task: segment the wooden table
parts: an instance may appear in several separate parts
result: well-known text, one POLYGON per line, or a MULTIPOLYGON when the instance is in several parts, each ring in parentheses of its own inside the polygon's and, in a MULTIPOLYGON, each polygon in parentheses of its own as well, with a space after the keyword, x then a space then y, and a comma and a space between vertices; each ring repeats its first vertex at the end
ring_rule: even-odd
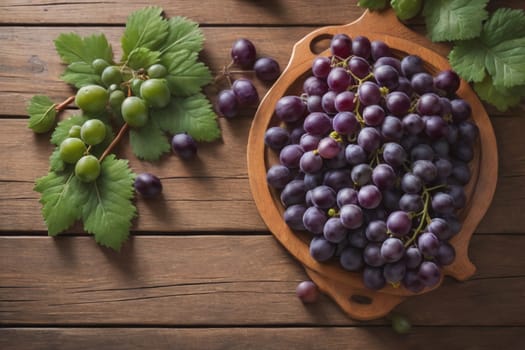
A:
MULTIPOLYGON (((360 323, 347 317, 329 298, 323 296, 317 304, 305 306, 295 296, 295 285, 307 278, 303 269, 273 238, 258 215, 249 189, 246 156, 247 137, 254 110, 248 110, 235 120, 219 120, 223 135, 222 141, 199 146, 199 161, 186 163, 171 155, 154 165, 133 158, 125 142, 116 151, 122 158, 129 158, 135 172, 151 171, 161 177, 165 189, 163 198, 155 201, 137 200, 139 216, 134 223, 132 236, 119 253, 102 248, 77 227, 56 239, 48 237, 40 212, 39 195, 33 191, 34 180, 46 173, 51 149, 47 135, 34 135, 27 127, 26 103, 33 94, 46 93, 59 102, 73 91, 57 78, 64 68, 54 50, 53 41, 61 32, 73 31, 82 35, 104 31, 117 51, 127 14, 145 5, 147 1, 77 2, 3 0, 0 6, 0 117, 2 159, 0 166, 0 349, 450 349, 522 349, 525 339, 525 229, 523 218, 525 191, 525 122, 523 105, 503 114, 487 106, 496 133, 500 160, 497 191, 489 211, 477 229, 470 246, 470 255, 478 270, 470 280, 461 283, 448 279, 439 290, 408 300, 395 309, 408 316, 414 326, 410 335, 395 335, 386 319, 360 323)), ((328 24, 344 24, 356 19, 364 11, 349 0, 324 2, 300 0, 244 1, 181 0, 156 2, 170 16, 183 15, 201 23, 206 39, 203 59, 216 73, 228 62, 231 43, 240 36, 254 41, 261 55, 273 56, 284 68, 294 43, 315 28, 328 24)), ((504 6, 525 9, 525 4, 520 0, 490 1, 490 9, 504 6)), ((270 86, 258 83, 261 97, 270 86)), ((411 27, 422 32, 422 23, 414 22, 411 27)))

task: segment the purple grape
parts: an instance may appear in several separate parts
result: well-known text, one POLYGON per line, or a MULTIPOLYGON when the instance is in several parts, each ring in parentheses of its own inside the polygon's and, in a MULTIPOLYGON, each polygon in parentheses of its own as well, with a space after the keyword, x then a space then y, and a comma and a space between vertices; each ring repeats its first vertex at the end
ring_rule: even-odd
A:
POLYGON ((326 214, 323 210, 313 206, 307 208, 303 216, 303 224, 306 229, 310 232, 317 235, 322 233, 324 225, 328 218, 326 214))
POLYGON ((432 197, 431 204, 432 208, 436 213, 443 214, 450 214, 455 210, 454 203, 454 199, 450 194, 442 192, 437 192, 432 197))
POLYGON ((330 72, 326 80, 327 84, 331 91, 340 92, 345 91, 349 86, 351 82, 351 77, 346 70, 340 67, 334 67, 330 72))
POLYGON ((356 131, 358 126, 358 122, 354 113, 350 112, 340 112, 335 115, 332 121, 333 129, 340 134, 347 135, 351 135, 356 131))
POLYGON ((452 95, 456 92, 459 87, 460 83, 460 79, 457 73, 451 70, 446 70, 438 73, 434 78, 434 84, 436 88, 443 91, 447 94, 452 95))
POLYGON ((162 192, 163 187, 160 179, 156 176, 150 173, 141 173, 136 176, 134 183, 134 187, 135 191, 144 197, 149 198, 157 196, 162 192))
POLYGON ((323 228, 323 235, 326 240, 333 243, 339 243, 346 239, 348 233, 348 229, 343 225, 340 219, 336 217, 332 217, 327 220, 323 228))
POLYGON ((366 287, 373 290, 378 290, 384 287, 386 283, 386 281, 383 275, 383 271, 381 268, 365 266, 363 270, 363 282, 366 287))
POLYGON ((259 100, 259 96, 257 91, 255 87, 251 81, 247 79, 241 78, 234 81, 232 85, 232 89, 237 99, 240 106, 248 106, 257 104, 259 100))
POLYGON ((279 76, 281 71, 278 63, 275 59, 267 57, 261 57, 255 61, 254 68, 255 73, 257 77, 261 80, 271 82, 275 81, 279 76))
POLYGON ((380 147, 381 141, 381 136, 378 130, 372 127, 365 127, 359 132, 357 140, 358 145, 362 147, 366 152, 370 153, 374 151, 380 147))
POLYGON ((418 73, 422 73, 425 72, 422 59, 418 56, 414 55, 409 55, 404 57, 401 61, 401 66, 402 72, 404 76, 410 79, 412 76, 418 73))
POLYGON ((280 195, 281 203, 286 207, 296 204, 305 204, 305 199, 306 189, 303 180, 292 180, 284 187, 280 195))
POLYGON ((375 267, 378 267, 384 265, 385 261, 385 260, 381 253, 381 243, 372 242, 368 244, 367 244, 365 248, 364 247, 363 255, 364 261, 367 265, 375 267))
POLYGON ((396 143, 392 142, 388 142, 383 145, 383 158, 385 162, 394 168, 400 167, 406 160, 407 158, 406 152, 402 146, 396 143))
POLYGON ((416 160, 413 164, 412 169, 412 173, 422 179, 424 183, 429 183, 434 180, 437 176, 437 169, 434 164, 430 161, 426 160, 416 160))
POLYGON ((358 97, 361 103, 366 106, 371 105, 378 104, 381 99, 381 95, 380 88, 377 84, 367 81, 363 83, 358 87, 358 97))
POLYGON ((433 78, 430 74, 426 73, 417 73, 411 77, 411 85, 414 91, 419 94, 421 95, 426 93, 433 92, 433 78))
POLYGON ((440 242, 436 235, 430 232, 423 232, 418 238, 417 243, 418 241, 418 246, 422 254, 426 257, 434 257, 437 253, 439 248, 440 242))
POLYGON ((436 115, 440 114, 441 110, 441 105, 440 98, 437 94, 433 93, 426 93, 420 96, 417 102, 416 107, 417 111, 422 115, 436 115))
POLYGON ((281 120, 285 122, 294 122, 299 120, 303 118, 305 114, 306 110, 306 106, 304 102, 297 96, 291 96, 285 96, 279 99, 276 104, 275 111, 275 115, 281 120))
POLYGON ((419 293, 423 290, 425 286, 419 277, 418 272, 418 270, 409 270, 411 269, 407 270, 403 279, 403 285, 409 290, 415 293, 419 293))
POLYGON ((296 295, 302 302, 306 304, 315 303, 319 298, 320 293, 316 285, 311 281, 304 281, 300 283, 299 283, 296 288, 296 295))
POLYGON ((231 56, 234 62, 240 66, 245 69, 251 69, 256 59, 256 51, 255 47, 251 41, 244 38, 242 38, 235 41, 232 47, 231 52, 231 56))
POLYGON ((279 157, 281 164, 290 168, 298 168, 300 164, 300 160, 304 153, 304 151, 299 145, 295 144, 291 144, 282 148, 279 157))
POLYGON ((414 212, 416 213, 422 211, 424 207, 424 204, 422 198, 419 194, 412 194, 404 193, 399 200, 399 208, 404 211, 409 212, 414 212))
POLYGON ((332 159, 336 157, 342 150, 342 147, 340 143, 331 137, 328 136, 323 138, 319 141, 318 150, 318 151, 322 158, 327 159, 332 159))
POLYGON ((465 122, 460 122, 457 126, 458 132, 458 136, 461 140, 461 141, 465 142, 469 144, 473 144, 476 139, 478 138, 479 133, 479 129, 473 122, 467 121, 463 121, 465 122))
POLYGON ((358 271, 364 267, 364 263, 361 250, 357 248, 350 246, 346 246, 342 251, 339 258, 340 263, 343 268, 348 271, 358 271))
POLYGON ((362 114, 364 120, 367 125, 372 126, 377 126, 383 123, 385 117, 385 113, 383 109, 383 108, 378 105, 369 105, 364 108, 362 114))
POLYGON ((406 115, 411 105, 410 97, 406 93, 397 91, 393 91, 386 96, 385 99, 387 109, 394 115, 400 117, 406 115))
POLYGON ((403 211, 393 211, 388 217, 386 222, 388 230, 397 237, 402 237, 407 235, 410 231, 412 227, 412 221, 408 213, 403 211))
POLYGON ((471 177, 471 173, 470 169, 466 163, 457 161, 459 162, 453 162, 452 177, 456 179, 461 185, 466 185, 469 181, 471 177))
POLYGON ((339 169, 337 170, 331 170, 326 172, 323 180, 323 184, 332 187, 335 191, 339 191, 341 188, 348 187, 352 186, 352 182, 350 176, 350 171, 346 169, 339 169))
POLYGON ((385 43, 384 42, 379 40, 376 40, 371 42, 371 55, 373 60, 376 61, 381 57, 383 57, 388 56, 388 57, 392 56, 390 47, 385 43))
POLYGON ((328 86, 325 80, 314 76, 310 76, 305 80, 303 84, 303 88, 304 92, 310 96, 314 95, 319 96, 321 96, 325 94, 328 90, 328 86))
POLYGON ((331 62, 330 58, 322 56, 318 56, 313 60, 312 67, 312 72, 315 77, 322 78, 326 78, 330 72, 331 70, 331 62))
POLYGON ((306 173, 304 174, 304 178, 303 180, 305 184, 305 188, 308 190, 306 196, 306 201, 307 205, 311 206, 313 204, 311 200, 311 190, 316 187, 322 184, 323 175, 322 172, 317 172, 315 173, 306 173))
POLYGON ((311 199, 313 204, 317 207, 323 209, 328 209, 334 207, 336 203, 336 199, 337 193, 330 187, 325 185, 321 185, 313 189, 311 193, 311 199))
POLYGON ((421 263, 418 272, 418 277, 424 285, 428 287, 432 287, 438 284, 441 278, 441 272, 438 266, 433 262, 429 261, 425 261, 421 263))
POLYGON ((430 138, 435 139, 439 138, 444 137, 448 134, 448 123, 440 116, 429 116, 425 123, 425 132, 430 138))
POLYGON ((293 177, 291 172, 289 168, 281 164, 277 164, 272 166, 268 169, 266 177, 267 179, 267 183, 272 187, 276 189, 282 189, 291 181, 293 177))
POLYGON ((453 99, 455 100, 451 100, 451 106, 453 121, 457 123, 467 120, 471 115, 471 108, 470 104, 466 101, 461 99, 453 99))
POLYGON ((437 253, 435 256, 435 258, 438 264, 442 266, 450 265, 455 260, 456 254, 455 250, 453 246, 446 242, 441 242, 437 253))
POLYGON ((278 126, 268 128, 265 133, 264 140, 265 145, 274 150, 279 151, 285 146, 290 143, 290 135, 287 130, 283 128, 278 126))
POLYGON ((350 165, 354 165, 362 163, 366 161, 367 160, 367 156, 365 151, 361 146, 354 144, 348 144, 345 150, 345 157, 347 161, 350 165))
POLYGON ((399 118, 389 115, 385 117, 385 118, 381 126, 381 133, 385 139, 393 141, 398 141, 402 138, 403 134, 403 126, 402 122, 399 118))
POLYGON ((404 129, 408 134, 412 135, 416 135, 423 131, 425 127, 425 124, 420 116, 414 113, 409 113, 411 114, 408 114, 402 118, 402 122, 404 129))
POLYGON ((349 57, 352 53, 352 40, 348 35, 344 34, 336 34, 332 39, 330 44, 330 48, 332 55, 342 59, 349 57))
POLYGON ((316 236, 311 240, 309 250, 312 257, 316 260, 320 262, 326 261, 333 257, 335 252, 336 246, 335 244, 328 241, 322 236, 316 236))
POLYGON ((195 157, 197 153, 197 145, 195 141, 192 136, 187 133, 179 133, 174 135, 171 141, 172 150, 176 154, 181 158, 185 160, 191 159, 195 157))
POLYGON ((367 227, 366 228, 365 233, 366 237, 369 241, 376 242, 382 242, 386 239, 388 238, 387 231, 386 223, 384 221, 380 220, 374 220, 370 222, 369 222, 367 227))
POLYGON ((352 45, 352 51, 355 56, 358 56, 367 59, 370 57, 371 53, 371 43, 369 39, 367 37, 363 36, 357 36, 353 38, 352 45))
POLYGON ((391 90, 391 89, 395 89, 398 85, 399 77, 399 73, 394 67, 387 65, 376 66, 376 67, 374 70, 374 76, 376 81, 380 86, 384 86, 391 90))
POLYGON ((353 112, 353 111, 355 107, 355 95, 353 92, 349 91, 344 91, 336 95, 334 102, 335 109, 339 112, 353 112))
POLYGON ((454 206, 455 209, 460 209, 464 207, 465 207, 467 199, 466 196, 464 188, 462 186, 454 185, 448 185, 447 189, 447 193, 453 198, 454 206))
POLYGON ((238 102, 237 98, 235 94, 232 90, 228 89, 229 90, 224 90, 220 91, 217 97, 216 108, 219 114, 225 117, 230 118, 236 117, 238 114, 238 102))
POLYGON ((306 103, 308 112, 312 113, 313 112, 324 112, 323 108, 322 107, 322 97, 320 96, 315 95, 311 95, 307 97, 306 103))
POLYGON ((453 167, 451 162, 449 160, 442 158, 439 159, 434 162, 438 173, 438 177, 441 179, 445 179, 451 175, 453 167))
POLYGON ((398 74, 402 74, 401 65, 401 64, 400 60, 394 57, 386 56, 378 58, 373 66, 376 68, 382 66, 388 66, 394 68, 398 74))
POLYGON ((340 210, 340 220, 343 226, 349 229, 355 229, 361 226, 363 222, 363 214, 361 209, 358 205, 352 204, 347 204, 342 206, 340 210))
POLYGON ((303 222, 303 215, 306 210, 306 206, 302 204, 297 204, 287 207, 283 215, 284 220, 289 227, 294 230, 305 230, 303 222))
POLYGON ((403 242, 399 238, 392 237, 388 238, 382 243, 380 251, 381 255, 386 263, 390 263, 395 262, 401 259, 405 252, 405 248, 403 242))
POLYGON ((305 118, 303 126, 305 131, 310 134, 314 136, 323 136, 327 134, 332 127, 332 123, 330 119, 327 114, 319 112, 312 112, 305 118))
POLYGON ((301 170, 305 173, 309 174, 318 172, 323 167, 323 161, 321 157, 318 152, 312 151, 307 151, 301 156, 299 166, 301 170))
POLYGON ((467 163, 471 161, 474 157, 474 153, 473 146, 469 143, 465 141, 461 140, 460 140, 453 146, 452 150, 453 155, 459 160, 467 163))
POLYGON ((419 266, 423 259, 420 249, 414 246, 411 246, 406 249, 405 254, 405 261, 407 268, 411 269, 415 269, 419 266))
POLYGON ((379 206, 382 199, 382 195, 380 191, 376 186, 372 185, 368 185, 361 187, 358 193, 358 201, 360 206, 367 209, 373 209, 379 206))
POLYGON ((438 239, 443 240, 449 240, 453 235, 453 233, 447 221, 442 218, 433 218, 427 228, 428 231, 433 233, 438 239))
POLYGON ((434 158, 434 151, 431 146, 430 146, 426 144, 418 144, 411 149, 410 156, 411 160, 414 162, 418 160, 423 160, 432 161, 434 158))
POLYGON ((355 230, 351 230, 348 236, 348 242, 351 246, 362 249, 369 243, 365 236, 364 232, 365 231, 361 228, 355 230))
POLYGON ((370 165, 366 164, 357 164, 352 168, 351 173, 351 178, 354 184, 360 186, 362 186, 370 183, 371 182, 373 170, 370 165))
POLYGON ((348 187, 340 189, 337 193, 336 202, 336 203, 339 208, 343 207, 344 205, 351 204, 358 204, 357 193, 355 189, 348 187))
POLYGON ((380 190, 388 189, 394 186, 397 177, 393 169, 390 165, 386 164, 379 164, 373 169, 372 176, 372 181, 380 190))
POLYGON ((325 112, 331 115, 333 115, 337 113, 337 111, 335 107, 335 101, 337 94, 335 91, 329 91, 323 95, 322 98, 321 102, 324 113, 325 112))
POLYGON ((355 56, 353 57, 352 57, 348 63, 348 67, 354 76, 360 79, 364 79, 366 77, 371 73, 371 69, 370 65, 367 60, 361 57, 355 56))
POLYGON ((397 261, 393 263, 388 263, 384 265, 383 271, 383 275, 386 281, 390 283, 398 283, 402 281, 405 275, 406 271, 406 265, 404 261, 397 261))

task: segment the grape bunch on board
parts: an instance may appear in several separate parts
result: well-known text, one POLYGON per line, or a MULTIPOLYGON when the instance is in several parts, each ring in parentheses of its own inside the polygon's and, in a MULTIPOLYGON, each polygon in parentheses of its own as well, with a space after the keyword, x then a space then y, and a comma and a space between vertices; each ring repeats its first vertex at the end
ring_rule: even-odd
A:
POLYGON ((309 233, 311 238, 309 246, 310 255, 320 263, 336 259, 344 270, 361 273, 363 282, 367 288, 378 290, 389 284, 395 287, 403 286, 414 293, 437 285, 442 278, 442 268, 455 260, 455 251, 449 240, 462 229, 458 213, 466 204, 465 186, 470 180, 469 162, 474 158, 474 145, 478 136, 478 128, 472 120, 469 102, 455 96, 461 80, 455 72, 448 70, 433 75, 425 69, 424 62, 417 56, 396 57, 383 41, 371 41, 364 36, 349 37, 345 34, 337 34, 331 39, 329 56, 320 55, 312 61, 311 75, 304 79, 302 95, 284 95, 275 104, 274 115, 280 124, 267 128, 264 138, 265 145, 278 154, 278 162, 267 169, 267 183, 278 191, 284 209, 283 218, 291 229, 309 233))

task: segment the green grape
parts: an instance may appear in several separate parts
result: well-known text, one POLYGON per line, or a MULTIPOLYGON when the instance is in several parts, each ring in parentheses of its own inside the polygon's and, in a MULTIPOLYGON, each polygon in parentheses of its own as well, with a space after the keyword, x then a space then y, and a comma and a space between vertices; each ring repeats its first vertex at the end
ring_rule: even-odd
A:
POLYGON ((131 96, 126 98, 123 102, 121 107, 121 111, 123 118, 129 125, 129 126, 138 128, 143 126, 147 123, 148 119, 148 108, 145 101, 137 96, 131 96))
POLYGON ((402 20, 407 20, 412 18, 416 16, 419 12, 421 8, 422 2, 421 0, 391 0, 391 5, 395 12, 398 18, 402 20))
POLYGON ((161 78, 165 77, 168 73, 168 72, 165 66, 161 64, 154 64, 147 69, 147 74, 149 77, 150 78, 161 78))
POLYGON ((92 62, 92 66, 93 68, 95 73, 99 75, 102 73, 105 68, 109 66, 109 63, 105 60, 101 58, 97 58, 92 62))
POLYGON ((399 314, 395 313, 391 315, 392 328, 393 326, 394 331, 400 334, 404 334, 409 332, 411 328, 411 325, 407 318, 399 314))
POLYGON ((91 145, 96 145, 100 143, 105 139, 106 133, 106 126, 101 120, 97 119, 90 119, 83 124, 81 128, 81 138, 86 144, 91 145))
POLYGON ((140 95, 151 107, 158 108, 162 108, 167 106, 170 101, 171 95, 166 79, 150 79, 143 82, 140 88, 140 95))
POLYGON ((144 80, 138 78, 134 78, 133 80, 132 78, 130 85, 132 93, 136 96, 140 96, 140 88, 144 80))
POLYGON ((75 175, 82 181, 87 183, 92 182, 97 179, 100 174, 101 169, 100 164, 98 160, 95 156, 91 155, 86 155, 79 159, 75 166, 75 175))
POLYGON ((108 88, 108 92, 111 93, 115 91, 120 90, 120 88, 119 84, 111 84, 108 88))
POLYGON ((75 98, 75 102, 77 106, 87 113, 91 113, 96 114, 102 112, 105 108, 108 101, 109 95, 108 91, 102 87, 97 85, 88 85, 83 87, 78 90, 75 98))
POLYGON ((122 81, 122 75, 119 68, 116 66, 107 66, 103 71, 101 75, 101 79, 105 86, 109 87, 110 85, 115 84, 120 84, 122 81))
POLYGON ((111 92, 111 93, 109 97, 109 103, 111 107, 114 111, 116 111, 120 112, 121 107, 122 103, 126 97, 123 91, 118 90, 111 92))
POLYGON ((86 146, 82 140, 78 138, 71 137, 66 139, 59 145, 59 153, 60 157, 64 162, 73 164, 77 162, 83 155, 86 151, 86 146))
POLYGON ((81 127, 78 125, 73 125, 70 129, 68 133, 68 136, 74 138, 80 138, 81 131, 81 127))

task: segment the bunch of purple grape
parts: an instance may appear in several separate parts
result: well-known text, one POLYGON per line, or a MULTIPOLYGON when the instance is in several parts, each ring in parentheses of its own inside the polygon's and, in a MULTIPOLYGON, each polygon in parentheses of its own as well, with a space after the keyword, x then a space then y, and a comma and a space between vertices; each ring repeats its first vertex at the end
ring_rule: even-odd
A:
MULTIPOLYGON (((224 74, 228 77, 231 85, 229 89, 221 90, 217 96, 216 109, 219 114, 228 118, 236 117, 239 113, 240 108, 257 105, 259 101, 259 96, 257 91, 251 80, 244 78, 240 78, 231 83, 227 67, 224 74)), ((250 40, 242 38, 235 41, 232 47, 231 52, 232 64, 236 64, 244 69, 253 70, 258 78, 263 81, 272 82, 276 80, 280 74, 280 68, 278 62, 272 58, 268 57, 263 57, 257 58, 256 48, 250 40)))
POLYGON ((468 163, 474 158, 474 144, 478 136, 478 127, 470 120, 471 106, 455 95, 461 81, 455 72, 448 70, 431 75, 419 56, 411 55, 400 58, 394 56, 390 47, 381 41, 371 41, 363 36, 351 38, 343 33, 332 37, 329 56, 320 55, 313 60, 310 76, 304 80, 301 96, 287 95, 277 101, 274 114, 280 125, 270 127, 265 134, 265 145, 279 153, 279 164, 272 165, 267 172, 267 183, 280 192, 280 199, 285 208, 284 219, 291 229, 311 233, 310 255, 319 262, 337 259, 345 270, 362 273, 364 286, 377 290, 383 288, 387 283, 397 287, 401 285, 414 292, 437 285, 441 279, 442 268, 455 260, 455 251, 449 240, 462 229, 457 212, 467 204, 464 186, 470 181, 471 173, 468 163))

